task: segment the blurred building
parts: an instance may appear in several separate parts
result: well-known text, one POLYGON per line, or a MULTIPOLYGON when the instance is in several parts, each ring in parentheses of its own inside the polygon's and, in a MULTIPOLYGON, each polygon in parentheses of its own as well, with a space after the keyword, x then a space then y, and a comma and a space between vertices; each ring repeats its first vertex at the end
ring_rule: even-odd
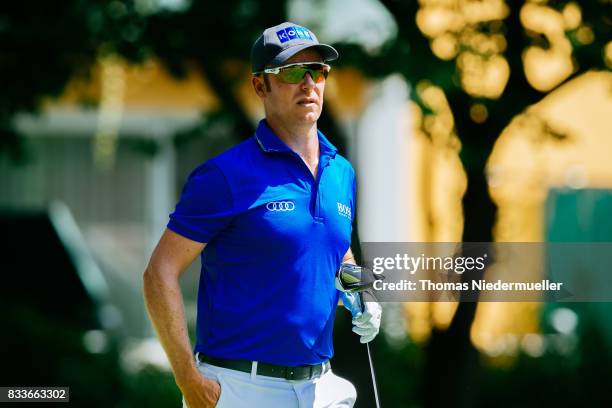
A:
POLYGON ((90 81, 74 80, 60 99, 47 102, 41 116, 23 115, 16 118, 17 127, 25 136, 27 162, 15 165, 3 157, 0 161, 1 207, 21 209, 45 209, 56 201, 64 203, 72 214, 90 250, 107 280, 111 299, 125 315, 123 329, 127 335, 141 336, 150 332, 142 300, 141 276, 153 246, 161 234, 187 172, 206 157, 191 146, 183 149, 175 147, 174 138, 176 134, 199 123, 202 112, 214 107, 215 100, 202 79, 193 71, 182 81, 174 79, 155 62, 151 61, 141 66, 128 66, 116 59, 101 60, 90 81))

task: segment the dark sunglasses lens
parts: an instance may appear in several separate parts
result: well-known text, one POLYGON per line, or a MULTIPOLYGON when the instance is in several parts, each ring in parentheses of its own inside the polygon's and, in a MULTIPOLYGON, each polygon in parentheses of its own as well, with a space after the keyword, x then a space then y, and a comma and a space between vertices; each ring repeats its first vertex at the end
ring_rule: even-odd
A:
POLYGON ((304 77, 306 73, 309 73, 315 82, 320 82, 327 78, 328 71, 325 67, 318 65, 310 66, 298 66, 286 68, 282 70, 279 74, 280 79, 284 82, 294 84, 301 82, 304 77))

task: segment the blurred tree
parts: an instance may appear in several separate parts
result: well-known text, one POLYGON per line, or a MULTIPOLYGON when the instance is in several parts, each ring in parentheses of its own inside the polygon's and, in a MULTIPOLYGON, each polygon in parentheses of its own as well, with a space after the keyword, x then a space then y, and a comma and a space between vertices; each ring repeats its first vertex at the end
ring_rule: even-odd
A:
MULTIPOLYGON (((118 55, 131 62, 141 62, 154 56, 161 59, 168 69, 179 78, 185 75, 188 65, 195 63, 205 76, 221 102, 222 110, 209 115, 211 124, 220 120, 230 125, 228 132, 241 139, 249 137, 254 129, 239 103, 234 87, 246 72, 252 41, 266 28, 285 20, 287 1, 279 0, 266 2, 265 7, 253 0, 235 0, 220 2, 159 1, 153 0, 68 0, 61 4, 41 3, 33 1, 3 3, 0 9, 0 87, 3 91, 0 97, 0 154, 7 153, 17 160, 26 158, 22 140, 12 126, 15 113, 41 111, 45 97, 60 95, 70 79, 89 76, 93 67, 106 57, 118 55)), ((325 110, 322 121, 331 140, 344 150, 344 140, 332 117, 325 110)))
MULTIPOLYGON (((449 132, 461 141, 460 157, 467 175, 468 185, 463 200, 464 222, 463 241, 491 242, 496 209, 489 195, 486 177, 486 162, 497 138, 511 120, 563 84, 588 70, 610 68, 610 61, 604 50, 610 47, 612 21, 609 16, 610 2, 606 0, 576 2, 536 0, 507 3, 501 0, 479 1, 450 0, 445 2, 424 0, 416 1, 380 0, 398 21, 398 35, 379 57, 377 68, 387 66, 390 72, 401 72, 413 87, 413 98, 421 107, 424 113, 423 130, 431 136, 439 130, 427 122, 427 116, 436 108, 427 101, 425 93, 433 86, 442 89, 453 119, 449 132)), ((471 324, 475 315, 476 303, 460 303, 450 326, 446 331, 433 330, 427 349, 427 359, 423 382, 423 401, 425 406, 472 406, 473 368, 477 366, 477 354, 469 339, 471 324)), ((553 137, 564 137, 552 124, 542 123, 543 134, 553 137)))
POLYGON ((146 22, 146 15, 135 8, 135 2, 126 3, 97 0, 86 1, 70 0, 59 3, 33 1, 11 2, 2 2, 0 9, 0 98, 0 153, 7 152, 17 159, 23 159, 24 152, 22 142, 12 125, 14 114, 21 112, 36 112, 40 110, 45 97, 59 95, 71 78, 88 75, 98 56, 113 50, 134 61, 141 61, 149 55, 146 48, 140 47, 141 32, 146 22))

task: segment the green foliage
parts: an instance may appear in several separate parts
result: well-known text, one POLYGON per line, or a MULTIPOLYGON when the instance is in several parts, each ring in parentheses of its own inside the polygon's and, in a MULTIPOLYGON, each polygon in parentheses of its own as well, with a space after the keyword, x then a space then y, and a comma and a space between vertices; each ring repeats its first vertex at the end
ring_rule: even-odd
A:
POLYGON ((0 302, 3 307, 3 314, 11 317, 2 322, 6 334, 0 342, 4 372, 2 376, 4 385, 27 386, 70 386, 70 404, 79 407, 94 407, 179 406, 181 397, 171 374, 149 366, 135 373, 125 372, 120 363, 120 346, 117 339, 111 338, 106 348, 99 353, 93 354, 84 347, 83 337, 86 331, 75 323, 66 319, 51 318, 38 308, 12 303, 0 302))
POLYGON ((500 368, 484 367, 479 377, 480 386, 474 393, 473 407, 488 407, 493 405, 503 407, 540 407, 547 406, 564 407, 587 406, 610 406, 612 399, 603 379, 608 378, 612 375, 612 351, 598 322, 591 320, 594 316, 585 305, 577 304, 583 322, 577 334, 577 348, 571 354, 562 354, 550 348, 540 357, 532 357, 525 354, 520 355, 515 364, 508 368, 500 368))

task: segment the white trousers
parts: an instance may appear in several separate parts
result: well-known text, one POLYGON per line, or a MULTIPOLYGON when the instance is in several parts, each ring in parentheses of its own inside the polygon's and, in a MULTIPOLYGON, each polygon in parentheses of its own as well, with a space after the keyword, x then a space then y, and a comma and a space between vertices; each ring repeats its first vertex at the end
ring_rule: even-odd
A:
MULTIPOLYGON (((352 408, 356 400, 356 389, 349 381, 337 376, 330 370, 318 378, 296 381, 251 374, 198 362, 198 368, 202 375, 219 383, 221 388, 221 393, 216 408, 239 408, 243 407, 254 408, 352 408)), ((183 398, 183 408, 187 407, 183 398)))

